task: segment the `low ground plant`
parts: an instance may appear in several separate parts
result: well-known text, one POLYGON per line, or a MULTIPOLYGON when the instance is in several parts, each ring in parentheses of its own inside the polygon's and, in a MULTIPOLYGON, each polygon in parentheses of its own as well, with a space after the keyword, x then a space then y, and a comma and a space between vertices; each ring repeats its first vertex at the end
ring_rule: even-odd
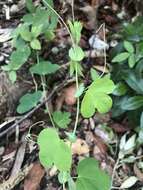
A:
MULTIPOLYGON (((12 39, 13 51, 10 57, 9 64, 2 67, 2 69, 8 73, 9 77, 13 83, 17 80, 17 74, 20 69, 26 65, 28 65, 29 70, 29 74, 41 81, 39 86, 38 84, 34 91, 28 92, 19 100, 19 104, 16 111, 20 114, 23 114, 36 107, 41 100, 46 99, 46 94, 47 88, 46 79, 53 75, 56 75, 59 71, 60 65, 54 63, 50 60, 46 60, 39 55, 43 48, 42 45, 42 40, 51 41, 55 38, 55 30, 59 21, 64 25, 68 32, 71 39, 72 46, 70 48, 68 52, 70 72, 70 76, 75 78, 76 84, 76 90, 75 97, 77 101, 77 108, 75 122, 73 132, 67 132, 71 122, 71 114, 68 112, 56 111, 50 114, 50 109, 46 103, 46 111, 48 112, 52 127, 43 129, 37 137, 37 143, 39 147, 39 158, 42 165, 46 168, 56 167, 58 171, 58 180, 62 185, 64 190, 67 184, 69 190, 109 190, 111 186, 111 179, 107 173, 100 169, 98 161, 93 158, 85 158, 78 163, 76 170, 77 175, 72 177, 72 156, 71 145, 76 139, 76 133, 78 125, 79 113, 85 118, 89 118, 93 116, 95 112, 104 113, 108 112, 112 106, 112 99, 110 95, 114 91, 114 94, 119 95, 123 95, 127 92, 127 88, 125 84, 120 83, 115 91, 115 83, 111 80, 109 75, 94 77, 94 72, 92 72, 93 80, 89 86, 84 87, 84 83, 81 83, 83 77, 82 70, 82 61, 85 57, 84 51, 79 44, 81 37, 82 27, 82 23, 73 19, 65 22, 55 10, 54 5, 52 0, 43 0, 39 6, 35 6, 32 2, 32 0, 27 0, 26 3, 27 9, 29 13, 23 16, 20 24, 12 34, 12 39), (66 138, 62 138, 60 134, 61 129, 65 131, 66 138), (32 67, 29 63, 30 59, 33 62, 32 67), (120 88, 123 89, 121 93, 119 92, 120 88), (68 145, 67 141, 71 142, 68 145)), ((126 52, 119 55, 113 59, 113 62, 120 62, 128 59, 128 67, 131 69, 136 66, 137 67, 139 60, 136 59, 135 47, 130 42, 126 41, 124 44, 126 52), (134 58, 134 63, 132 59, 132 58, 134 58)), ((131 110, 131 102, 136 100, 141 101, 142 99, 141 95, 130 97, 129 96, 127 110, 131 110)), ((135 106, 136 110, 139 107, 136 102, 135 106)), ((140 87, 135 86, 140 93, 140 87)))

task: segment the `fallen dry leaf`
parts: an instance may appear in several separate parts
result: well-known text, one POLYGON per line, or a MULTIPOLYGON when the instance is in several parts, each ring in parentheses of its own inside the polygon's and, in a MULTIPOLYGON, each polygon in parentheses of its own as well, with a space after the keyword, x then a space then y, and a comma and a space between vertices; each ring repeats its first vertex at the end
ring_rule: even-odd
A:
POLYGON ((111 15, 105 15, 104 20, 105 18, 106 23, 111 26, 116 25, 118 22, 117 18, 116 18, 111 15))
POLYGON ((102 126, 103 125, 99 125, 95 128, 94 133, 103 140, 103 142, 107 143, 111 142, 112 139, 111 138, 109 131, 105 130, 102 126))
POLYGON ((81 11, 87 15, 88 20, 89 21, 84 23, 84 27, 88 29, 88 30, 91 29, 95 29, 96 23, 96 15, 98 7, 99 6, 94 6, 94 7, 88 5, 79 9, 81 10, 81 11))
POLYGON ((40 184, 41 180, 43 177, 45 173, 45 171, 43 167, 38 163, 35 163, 27 176, 24 182, 24 190, 37 190, 40 184))
POLYGON ((95 117, 95 122, 98 123, 108 123, 111 119, 110 113, 103 114, 97 113, 96 113, 94 119, 95 117))
POLYGON ((20 170, 24 159, 26 147, 27 142, 25 140, 26 134, 24 134, 22 138, 22 143, 19 147, 17 151, 15 160, 14 165, 11 172, 11 177, 13 177, 18 174, 20 170))
POLYGON ((75 104, 76 102, 75 94, 76 92, 76 84, 72 84, 72 85, 63 89, 63 90, 58 96, 56 100, 55 106, 55 110, 57 111, 61 110, 62 106, 63 106, 64 102, 68 105, 71 106, 75 104))
POLYGON ((87 131, 86 133, 85 131, 85 137, 86 141, 89 146, 92 146, 94 141, 94 136, 92 132, 91 131, 87 131))
MULTIPOLYGON (((72 154, 74 155, 75 154, 79 155, 88 154, 89 152, 89 147, 86 142, 85 140, 79 138, 79 139, 76 140, 76 142, 72 144, 72 154)), ((67 143, 70 144, 70 142, 67 143)))
POLYGON ((102 5, 105 1, 106 0, 91 0, 91 6, 98 6, 102 5))
POLYGON ((124 133, 130 130, 128 127, 118 123, 114 123, 109 126, 117 133, 124 133))
POLYGON ((119 8, 117 4, 113 1, 112 2, 112 9, 114 12, 118 11, 119 8))
POLYGON ((143 181, 143 172, 138 168, 136 162, 134 165, 134 172, 135 174, 142 183, 143 181))
POLYGON ((108 149, 107 145, 103 142, 103 140, 95 135, 94 138, 95 145, 93 151, 94 156, 97 160, 101 160, 106 158, 106 154, 108 149))
POLYGON ((76 85, 74 84, 70 86, 66 88, 65 88, 63 93, 65 98, 65 102, 67 105, 71 105, 70 106, 75 104, 76 102, 75 94, 76 92, 76 85))

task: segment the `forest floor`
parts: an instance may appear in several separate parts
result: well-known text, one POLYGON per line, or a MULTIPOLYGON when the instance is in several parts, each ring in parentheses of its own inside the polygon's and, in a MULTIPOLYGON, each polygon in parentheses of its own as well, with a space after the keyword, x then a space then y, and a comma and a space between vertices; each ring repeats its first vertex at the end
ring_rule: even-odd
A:
MULTIPOLYGON (((19 73, 17 82, 13 85, 9 80, 6 73, 0 70, 0 190, 23 190, 60 190, 61 186, 58 182, 56 175, 57 171, 54 167, 47 171, 40 165, 38 157, 38 148, 34 140, 29 140, 27 136, 29 127, 33 125, 32 129, 33 139, 40 131, 44 125, 51 125, 47 115, 44 111, 44 105, 25 115, 17 115, 16 110, 19 98, 25 93, 34 88, 33 79, 26 72, 27 68, 23 68, 19 73)), ((98 160, 102 169, 105 169, 112 177, 114 172, 114 185, 119 187, 128 176, 136 176, 140 179, 136 186, 129 188, 139 190, 143 185, 143 173, 137 166, 135 162, 122 163, 115 171, 113 169, 116 163, 119 147, 121 137, 126 133, 130 136, 135 133, 130 127, 126 117, 117 120, 112 118, 110 111, 108 114, 95 114, 91 119, 85 119, 80 116, 79 119, 76 142, 72 146, 73 159, 75 164, 84 157, 92 156, 98 160)), ((110 47, 107 51, 107 63, 105 73, 110 72, 110 62, 109 58, 110 50, 115 46, 117 42, 114 38, 120 29, 122 20, 129 21, 136 16, 137 11, 134 3, 111 0, 76 0, 74 6, 75 18, 83 23, 83 30, 80 45, 85 50, 86 58, 83 62, 84 74, 83 82, 89 85, 90 77, 90 69, 94 68, 101 74, 105 69, 103 52, 98 52, 89 45, 89 39, 96 34, 101 41, 104 42, 104 32, 106 35, 106 44, 110 47)), ((74 96, 76 90, 75 81, 68 81, 69 75, 67 50, 70 44, 69 36, 63 25, 59 25, 56 31, 56 36, 54 40, 51 44, 43 44, 44 49, 42 53, 44 58, 47 58, 58 64, 63 65, 63 67, 58 74, 53 76, 49 81, 49 93, 54 92, 49 102, 50 110, 67 110, 71 113, 72 119, 69 131, 73 128, 76 109, 76 100, 74 96), (59 91, 53 92, 53 88, 61 83, 64 85, 59 91)), ((24 0, 0 0, 0 66, 7 64, 12 51, 10 34, 13 29, 16 28, 26 11, 24 0)), ((71 0, 59 1, 55 3, 55 8, 65 21, 71 18, 71 0)), ((143 148, 139 147, 132 156, 138 160, 142 161, 143 148)), ((34 1, 38 4, 39 0, 34 1)))

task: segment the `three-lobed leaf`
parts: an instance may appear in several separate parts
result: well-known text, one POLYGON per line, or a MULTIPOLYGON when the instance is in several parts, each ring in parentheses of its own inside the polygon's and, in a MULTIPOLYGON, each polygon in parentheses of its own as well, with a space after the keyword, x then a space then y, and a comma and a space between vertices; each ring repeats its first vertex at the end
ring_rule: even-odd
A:
POLYGON ((78 178, 76 182, 76 190, 110 190, 111 182, 110 176, 104 171, 99 168, 99 164, 98 161, 92 158, 87 158, 79 162, 77 169, 78 177, 78 178))
POLYGON ((43 75, 55 73, 59 68, 59 65, 55 64, 53 64, 49 61, 40 61, 39 63, 35 65, 30 68, 30 72, 34 74, 43 75))
POLYGON ((70 115, 70 113, 69 112, 65 112, 57 111, 53 113, 53 119, 55 123, 56 123, 58 127, 63 128, 67 128, 69 123, 71 122, 70 115))
POLYGON ((21 114, 22 114, 30 110, 36 106, 40 100, 42 96, 42 91, 37 91, 33 93, 28 93, 21 97, 19 101, 20 103, 17 108, 17 112, 21 114))
POLYGON ((14 51, 11 55, 10 60, 10 62, 9 66, 11 70, 18 70, 28 59, 31 53, 31 51, 28 45, 24 45, 23 48, 18 49, 14 51))
POLYGON ((76 45, 70 49, 69 52, 69 56, 72 61, 77 61, 77 62, 81 61, 84 57, 85 55, 83 51, 79 46, 76 45))
POLYGON ((95 112, 96 108, 100 113, 105 113, 109 111, 112 106, 112 100, 108 94, 112 93, 115 87, 115 86, 112 80, 110 80, 106 75, 104 78, 100 78, 94 81, 89 87, 89 88, 86 93, 82 101, 81 106, 81 112, 83 116, 84 117, 88 118, 92 116, 95 112))
POLYGON ((54 164, 57 168, 59 170, 62 172, 65 172, 70 170, 72 161, 72 156, 70 147, 62 140, 60 139, 56 130, 51 128, 48 128, 41 131, 38 137, 38 144, 40 149, 39 156, 40 161, 43 166, 47 168, 51 167, 54 164))
POLYGON ((81 22, 77 21, 74 21, 73 23, 70 21, 68 21, 69 27, 72 35, 76 44, 78 44, 80 40, 81 36, 82 25, 81 22))

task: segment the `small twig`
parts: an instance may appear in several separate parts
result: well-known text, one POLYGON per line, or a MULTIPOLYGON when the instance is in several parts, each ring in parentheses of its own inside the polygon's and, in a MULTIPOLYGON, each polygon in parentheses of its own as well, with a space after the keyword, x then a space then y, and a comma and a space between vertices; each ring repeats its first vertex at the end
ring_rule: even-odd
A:
POLYGON ((14 124, 4 131, 0 133, 0 138, 5 135, 13 129, 17 127, 16 126, 23 122, 24 120, 28 118, 41 107, 45 104, 45 102, 51 101, 50 100, 54 94, 56 92, 60 90, 64 87, 68 85, 68 84, 73 82, 75 81, 74 77, 73 79, 69 79, 60 84, 55 87, 46 99, 45 99, 33 109, 22 117, 21 119, 14 124))
POLYGON ((112 175, 111 180, 111 189, 112 189, 115 175, 116 170, 118 167, 118 165, 120 161, 119 156, 114 166, 112 175))
POLYGON ((24 134, 22 138, 22 143, 18 149, 17 152, 14 165, 12 169, 11 176, 10 177, 12 178, 17 175, 19 174, 17 173, 19 173, 24 159, 26 147, 27 141, 26 143, 25 138, 26 134, 24 134))
POLYGON ((23 170, 22 170, 16 175, 11 178, 10 178, 6 181, 5 181, 1 184, 0 185, 0 190, 11 190, 22 181, 25 177, 26 175, 27 177, 27 175, 31 169, 33 165, 32 163, 31 165, 27 166, 25 166, 23 170))
MULTIPOLYGON (((106 52, 106 48, 105 46, 103 52, 104 50, 104 66, 102 74, 99 76, 101 77, 105 74, 107 63, 106 52)), ((106 28, 105 23, 103 23, 102 27, 103 29, 104 41, 106 44, 106 28)))

